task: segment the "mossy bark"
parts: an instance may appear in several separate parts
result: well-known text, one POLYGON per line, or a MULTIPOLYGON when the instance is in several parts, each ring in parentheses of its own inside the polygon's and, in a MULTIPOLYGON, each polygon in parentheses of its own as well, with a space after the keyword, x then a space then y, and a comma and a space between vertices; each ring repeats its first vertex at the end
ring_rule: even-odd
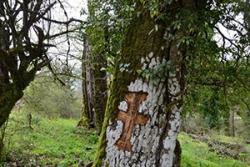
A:
POLYGON ((182 108, 182 101, 185 88, 185 48, 178 47, 178 36, 184 34, 181 32, 177 32, 170 27, 178 8, 187 7, 192 7, 195 3, 193 1, 182 3, 178 1, 166 6, 165 11, 171 12, 168 22, 151 17, 150 11, 141 4, 136 7, 134 16, 128 29, 122 48, 121 57, 117 56, 115 64, 116 66, 110 88, 110 92, 107 103, 104 121, 93 167, 108 166, 112 167, 133 166, 143 167, 148 166, 165 167, 180 166, 181 147, 177 140, 180 124, 180 115, 182 108), (145 125, 132 125, 132 136, 129 142, 132 146, 132 150, 125 150, 118 146, 117 142, 123 134, 125 122, 120 120, 116 115, 120 112, 128 112, 128 103, 124 96, 129 92, 144 93, 148 94, 146 101, 139 105, 138 112, 151 118, 145 125))
MULTIPOLYGON (((12 109, 15 105, 16 102, 23 96, 23 92, 21 88, 20 90, 20 87, 12 83, 9 83, 8 78, 7 72, 6 75, 2 72, 4 71, 3 66, 0 65, 0 126, 1 128, 8 119, 12 109)), ((1 139, 0 146, 0 156, 4 146, 3 139, 1 139)))
MULTIPOLYGON (((100 136, 99 141, 98 150, 96 154, 96 158, 93 166, 96 167, 108 165, 106 166, 115 166, 110 164, 109 160, 105 161, 106 157, 107 149, 106 151, 107 143, 107 128, 112 127, 116 128, 117 124, 115 120, 118 110, 119 103, 122 101, 126 92, 131 91, 128 87, 130 83, 140 78, 145 82, 149 82, 148 79, 144 78, 138 71, 143 69, 143 66, 146 65, 146 69, 150 67, 150 61, 146 64, 141 63, 143 59, 147 59, 147 56, 152 53, 159 62, 163 62, 164 58, 169 57, 168 48, 169 47, 165 47, 170 43, 164 40, 165 29, 164 25, 156 23, 153 18, 150 17, 149 11, 145 10, 140 6, 138 10, 142 12, 139 17, 135 16, 135 17, 131 24, 127 34, 123 45, 122 52, 121 60, 117 62, 117 66, 115 70, 115 74, 113 77, 106 109, 102 132, 100 136), (127 63, 127 69, 120 69, 127 63), (159 29, 155 30, 155 25, 157 25, 159 29)), ((161 135, 162 141, 165 137, 167 132, 168 122, 165 129, 166 133, 161 135)), ((157 110, 158 113, 164 115, 166 111, 161 110, 157 110)), ((168 119, 172 119, 172 114, 166 114, 168 119)), ((167 82, 168 78, 163 78, 162 83, 167 82)), ((162 154, 160 151, 158 155, 162 154)), ((159 88, 157 85, 154 87, 159 88)), ((149 59, 153 59, 151 56, 149 59)), ((160 98, 159 96, 154 98, 160 98)), ((158 164, 161 159, 158 160, 158 164)), ((149 79, 152 80, 153 78, 149 79)))
POLYGON ((98 55, 92 55, 94 54, 91 49, 91 45, 87 37, 85 37, 84 42, 84 49, 82 59, 82 91, 83 97, 82 104, 82 115, 80 120, 78 124, 78 126, 86 126, 90 128, 96 128, 100 132, 102 125, 107 98, 107 83, 106 72, 103 70, 106 66, 106 61, 104 56, 102 55, 96 54, 98 55))
POLYGON ((102 69, 106 68, 107 65, 106 60, 104 55, 99 54, 92 57, 95 59, 92 61, 94 65, 93 73, 94 77, 94 102, 95 118, 95 122, 98 132, 102 131, 101 130, 104 117, 105 110, 107 99, 107 80, 106 71, 102 69))
POLYGON ((93 96, 94 92, 93 85, 94 87, 93 71, 90 64, 91 64, 91 55, 90 46, 89 42, 87 38, 84 38, 84 40, 83 44, 84 48, 82 56, 82 105, 81 118, 79 122, 78 121, 78 126, 84 126, 90 128, 95 128, 94 111, 94 100, 93 96))

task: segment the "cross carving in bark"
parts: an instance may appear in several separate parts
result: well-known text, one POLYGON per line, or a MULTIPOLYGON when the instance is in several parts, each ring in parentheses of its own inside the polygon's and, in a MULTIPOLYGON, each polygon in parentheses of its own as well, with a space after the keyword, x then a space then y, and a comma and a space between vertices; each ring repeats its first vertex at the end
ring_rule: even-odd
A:
POLYGON ((132 135, 132 131, 135 125, 138 125, 145 126, 148 120, 149 120, 149 116, 148 116, 138 113, 139 107, 142 102, 146 100, 148 94, 144 92, 130 92, 125 95, 125 101, 127 102, 128 108, 126 112, 122 111, 119 111, 117 119, 122 121, 124 123, 123 130, 121 136, 115 145, 117 146, 119 150, 132 151, 132 145, 130 142, 131 137, 132 135))

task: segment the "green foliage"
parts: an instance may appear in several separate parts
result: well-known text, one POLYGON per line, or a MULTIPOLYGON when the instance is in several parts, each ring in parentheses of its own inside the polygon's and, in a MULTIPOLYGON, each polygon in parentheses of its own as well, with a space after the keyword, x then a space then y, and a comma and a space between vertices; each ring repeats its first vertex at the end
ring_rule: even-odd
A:
POLYGON ((217 127, 218 129, 221 125, 225 125, 223 121, 228 119, 229 115, 229 108, 224 104, 222 103, 224 102, 222 97, 220 97, 220 93, 219 89, 213 89, 212 88, 210 97, 207 97, 207 99, 203 99, 203 100, 201 103, 201 111, 209 127, 209 128, 213 128, 217 127))
POLYGON ((226 97, 222 89, 215 87, 196 86, 191 89, 186 96, 184 102, 184 110, 183 117, 187 116, 187 117, 191 115, 196 115, 196 120, 202 122, 202 123, 199 128, 211 129, 212 128, 217 128, 217 129, 226 127, 228 126, 229 110, 229 105, 225 99, 226 97))
POLYGON ((32 123, 32 129, 28 128, 26 115, 27 113, 22 111, 20 112, 14 111, 10 118, 9 125, 6 132, 5 145, 5 155, 1 161, 0 166, 10 161, 15 162, 22 166, 36 166, 40 165, 43 166, 56 165, 61 167, 76 166, 82 160, 85 164, 94 159, 93 158, 95 149, 95 144, 97 141, 97 137, 95 132, 80 128, 76 127, 77 120, 69 119, 58 119, 50 120, 39 115, 34 115, 32 123))
POLYGON ((119 60, 121 55, 121 48, 122 42, 126 33, 127 27, 132 17, 132 14, 134 10, 134 3, 130 1, 115 1, 111 0, 105 1, 90 0, 88 4, 89 14, 88 20, 89 22, 85 32, 89 39, 92 47, 91 49, 93 54, 93 59, 95 59, 95 55, 101 55, 105 57, 107 61, 108 66, 104 68, 109 74, 113 74, 117 60, 119 60))
POLYGON ((174 72, 173 65, 172 63, 171 65, 171 61, 166 61, 164 62, 153 69, 151 69, 137 70, 138 74, 142 76, 140 77, 147 79, 145 80, 150 80, 152 81, 154 85, 158 85, 161 81, 162 82, 168 77, 169 73, 174 72))
POLYGON ((79 118, 80 116, 80 111, 81 105, 80 98, 77 98, 73 90, 68 87, 70 86, 63 86, 52 79, 51 76, 40 76, 42 77, 37 77, 37 79, 31 83, 29 87, 25 90, 25 93, 23 99, 23 104, 24 109, 28 112, 35 112, 45 116, 49 118, 61 117, 66 118, 79 118))

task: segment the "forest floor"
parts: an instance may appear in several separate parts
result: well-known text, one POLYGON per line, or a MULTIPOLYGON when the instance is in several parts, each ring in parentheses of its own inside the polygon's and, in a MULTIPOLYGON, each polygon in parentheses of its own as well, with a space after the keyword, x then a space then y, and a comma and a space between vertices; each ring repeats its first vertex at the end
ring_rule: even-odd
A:
MULTIPOLYGON (((24 166, 28 167, 35 166, 55 166, 62 167, 81 166, 80 164, 86 164, 94 159, 94 154, 98 138, 95 132, 81 128, 76 128, 77 120, 69 119, 50 119, 44 118, 38 115, 33 115, 32 124, 32 129, 29 128, 27 121, 27 113, 15 113, 11 115, 5 135, 5 148, 0 163, 0 167, 16 166, 20 167, 24 166)), ((227 156, 218 155, 209 148, 208 143, 193 138, 185 133, 181 133, 179 136, 182 148, 182 167, 250 167, 247 155, 242 155, 237 160, 227 156)), ((231 143, 239 142, 240 140, 236 138, 231 138, 220 135, 215 135, 211 138, 215 140, 231 143)))

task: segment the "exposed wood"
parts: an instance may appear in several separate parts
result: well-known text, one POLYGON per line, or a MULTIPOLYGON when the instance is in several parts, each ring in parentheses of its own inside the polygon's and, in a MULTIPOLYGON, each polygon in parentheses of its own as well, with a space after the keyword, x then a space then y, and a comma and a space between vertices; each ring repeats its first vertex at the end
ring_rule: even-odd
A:
POLYGON ((146 116, 138 113, 139 109, 139 105, 144 101, 145 101, 148 94, 143 92, 130 92, 125 95, 125 101, 127 102, 128 108, 126 112, 122 111, 121 110, 118 114, 118 120, 122 120, 122 121, 124 124, 122 134, 118 141, 117 139, 116 146, 121 150, 132 151, 132 146, 130 142, 131 136, 135 125, 138 125, 145 126, 148 120, 149 120, 149 116, 146 116))

